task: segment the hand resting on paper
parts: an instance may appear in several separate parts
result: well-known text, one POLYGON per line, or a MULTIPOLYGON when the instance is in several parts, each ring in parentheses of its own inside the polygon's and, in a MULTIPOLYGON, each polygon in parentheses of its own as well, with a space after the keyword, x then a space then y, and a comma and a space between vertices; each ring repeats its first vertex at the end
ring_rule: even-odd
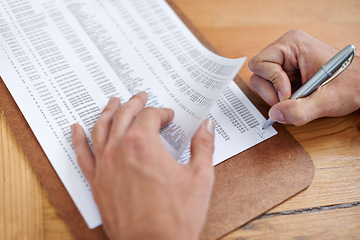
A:
POLYGON ((294 100, 288 100, 292 92, 292 85, 299 86, 304 83, 310 78, 331 58, 340 51, 300 30, 295 29, 286 33, 273 43, 267 47, 249 61, 249 68, 254 73, 250 79, 250 85, 268 104, 272 106, 269 112, 269 117, 273 120, 281 123, 297 125, 297 126, 305 124, 317 118, 324 117, 333 117, 346 115, 360 108, 360 58, 356 56, 349 68, 325 86, 321 87, 309 96, 305 98, 294 100))
POLYGON ((76 124, 72 126, 73 142, 79 164, 91 186, 94 198, 99 208, 102 217, 104 229, 111 239, 174 239, 198 239, 206 218, 214 177, 212 162, 212 158, 214 147, 214 125, 212 121, 205 120, 193 138, 191 147, 192 157, 188 165, 181 164, 172 158, 162 143, 159 134, 159 129, 173 119, 174 113, 171 109, 144 108, 147 101, 147 95, 144 91, 131 98, 128 102, 121 106, 120 100, 116 98, 111 99, 93 128, 92 137, 94 149, 94 154, 89 146, 84 132, 80 125, 76 124))

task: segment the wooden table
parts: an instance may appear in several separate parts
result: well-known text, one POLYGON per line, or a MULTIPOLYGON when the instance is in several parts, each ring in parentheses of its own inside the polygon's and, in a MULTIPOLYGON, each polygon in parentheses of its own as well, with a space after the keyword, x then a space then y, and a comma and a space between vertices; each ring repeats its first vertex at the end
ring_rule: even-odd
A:
MULTIPOLYGON (((346 117, 320 119, 301 127, 286 127, 311 156, 314 162, 316 174, 312 184, 309 188, 235 231, 224 237, 224 239, 360 239, 360 110, 346 117)), ((179 0, 174 0, 195 25, 221 54, 227 57, 251 57, 288 30, 295 28, 299 28, 322 40, 327 42, 340 49, 351 42, 360 49, 360 0, 292 0, 179 0)), ((22 150, 7 124, 4 115, 0 114, 0 239, 72 239, 71 234, 53 206, 22 150)), ((245 65, 239 75, 248 83, 251 73, 245 65)))

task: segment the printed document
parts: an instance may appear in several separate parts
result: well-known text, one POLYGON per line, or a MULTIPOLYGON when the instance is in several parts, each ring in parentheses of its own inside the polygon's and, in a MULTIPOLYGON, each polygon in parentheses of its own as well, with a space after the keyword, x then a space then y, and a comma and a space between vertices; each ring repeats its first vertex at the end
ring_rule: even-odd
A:
POLYGON ((0 0, 0 75, 23 114, 55 170, 89 227, 94 228, 101 224, 101 219, 89 186, 77 163, 71 140, 70 125, 76 123, 82 124, 91 146, 91 130, 110 97, 119 97, 123 103, 140 91, 146 91, 149 95, 147 106, 172 108, 175 112, 175 118, 171 123, 161 129, 160 135, 165 145, 174 158, 185 164, 189 161, 190 153, 188 146, 191 139, 205 117, 211 118, 216 124, 216 138, 214 160, 215 165, 242 151, 247 149, 276 134, 272 127, 264 131, 260 128, 266 120, 251 103, 232 80, 236 75, 246 59, 228 59, 216 55, 204 47, 188 29, 165 0, 0 0))

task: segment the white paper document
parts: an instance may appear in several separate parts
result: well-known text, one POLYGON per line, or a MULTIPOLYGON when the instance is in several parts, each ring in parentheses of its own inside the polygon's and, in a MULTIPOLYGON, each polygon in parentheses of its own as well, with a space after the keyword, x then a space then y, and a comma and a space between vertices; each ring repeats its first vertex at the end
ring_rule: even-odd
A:
POLYGON ((161 129, 160 135, 169 152, 181 162, 187 163, 190 156, 188 145, 193 135, 205 117, 211 118, 216 124, 216 133, 214 161, 215 165, 238 153, 247 149, 276 134, 272 127, 265 131, 260 128, 266 120, 232 81, 246 59, 227 59, 216 55, 204 47, 187 28, 164 0, 0 0, 0 74, 54 168, 89 227, 93 228, 101 225, 101 219, 96 205, 92 197, 91 190, 77 163, 71 140, 70 124, 77 123, 82 124, 91 145, 90 132, 110 97, 118 97, 124 102, 140 91, 148 91, 149 97, 148 106, 173 108, 176 116, 171 124, 161 129))

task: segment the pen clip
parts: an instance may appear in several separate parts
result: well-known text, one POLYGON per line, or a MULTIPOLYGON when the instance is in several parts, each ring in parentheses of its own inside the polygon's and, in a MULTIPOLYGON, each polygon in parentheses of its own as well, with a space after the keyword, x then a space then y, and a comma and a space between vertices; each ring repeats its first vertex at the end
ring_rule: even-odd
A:
POLYGON ((322 86, 326 85, 328 83, 336 77, 341 73, 347 68, 349 67, 355 56, 355 50, 352 55, 344 62, 337 72, 336 72, 327 80, 323 83, 320 85, 322 86))

